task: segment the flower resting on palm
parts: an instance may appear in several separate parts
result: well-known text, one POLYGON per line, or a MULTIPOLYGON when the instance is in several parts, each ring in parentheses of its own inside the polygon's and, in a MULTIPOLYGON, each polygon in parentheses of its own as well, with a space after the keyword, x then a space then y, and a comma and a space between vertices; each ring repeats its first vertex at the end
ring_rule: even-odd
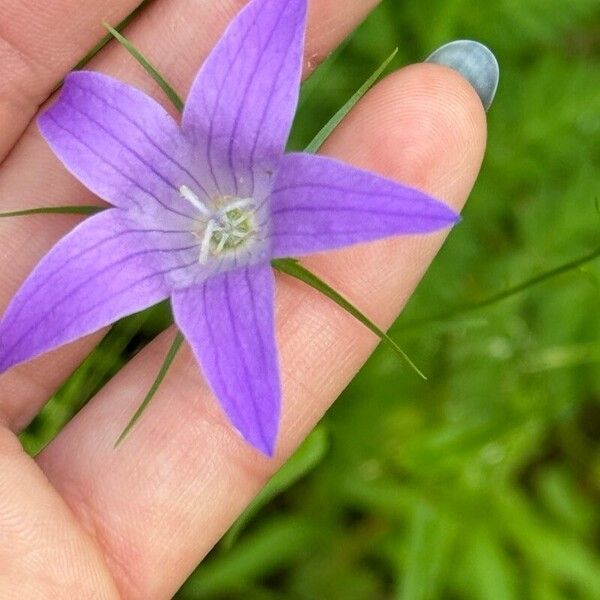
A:
POLYGON ((249 443, 267 455, 273 455, 280 418, 281 390, 274 327, 274 279, 270 259, 303 255, 401 234, 426 233, 453 225, 458 216, 442 203, 421 192, 322 156, 283 153, 298 99, 302 65, 307 0, 253 0, 238 14, 198 73, 186 102, 181 124, 176 123, 159 104, 136 89, 95 72, 75 72, 67 78, 59 100, 39 118, 39 130, 67 169, 91 190, 113 206, 79 225, 50 251, 16 293, 0 324, 0 371, 97 330, 121 318, 170 297, 175 321, 190 345, 213 392, 233 425, 249 443))

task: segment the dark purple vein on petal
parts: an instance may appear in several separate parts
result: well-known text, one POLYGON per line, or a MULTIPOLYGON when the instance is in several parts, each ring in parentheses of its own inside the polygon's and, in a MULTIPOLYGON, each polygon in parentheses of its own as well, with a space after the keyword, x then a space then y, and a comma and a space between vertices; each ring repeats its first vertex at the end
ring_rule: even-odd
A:
MULTIPOLYGON (((246 82, 243 97, 246 98, 250 89, 257 79, 256 75, 265 55, 265 50, 270 44, 282 19, 286 9, 286 3, 282 2, 282 9, 278 15, 275 24, 272 28, 265 43, 261 44, 261 50, 259 58, 256 62, 246 82)), ((230 138, 228 150, 228 160, 231 172, 235 174, 233 162, 233 146, 242 115, 242 111, 240 108, 237 112, 230 138)), ((237 179, 234 175, 234 181, 237 192, 237 179)))
MULTIPOLYGON (((267 101, 263 110, 260 120, 261 125, 264 123, 267 113, 273 102, 273 98, 283 72, 283 68, 288 58, 290 50, 295 40, 293 34, 290 38, 290 42, 288 45, 277 70, 277 75, 274 80, 267 96, 267 101)), ((254 157, 260 136, 262 132, 260 124, 259 126, 250 154, 250 165, 254 168, 254 157)), ((279 20, 275 27, 276 28, 279 24, 279 20)))
MULTIPOLYGON (((252 279, 249 272, 249 266, 244 269, 244 277, 248 287, 251 291, 250 298, 251 300, 252 316, 255 328, 258 334, 259 345, 261 361, 266 371, 269 365, 267 349, 267 345, 268 345, 263 336, 263 332, 258 322, 258 309, 252 284, 252 279)), ((279 394, 279 390, 272 389, 274 395, 279 394)), ((272 381, 269 377, 269 384, 272 381)))
MULTIPOLYGON (((99 121, 89 114, 82 110, 74 104, 67 101, 66 103, 74 110, 84 117, 88 119, 132 155, 146 168, 151 172, 168 187, 169 187, 179 195, 179 187, 160 172, 149 162, 133 148, 131 147, 111 130, 106 127, 99 121)), ((190 216, 179 212, 170 207, 168 208, 176 213, 189 218, 190 216)), ((162 206, 166 206, 161 202, 162 206)))
MULTIPOLYGON (((113 234, 107 236, 97 241, 91 246, 89 246, 77 254, 70 256, 53 270, 49 271, 46 275, 33 289, 30 294, 32 296, 38 293, 43 286, 58 272, 75 260, 79 260, 84 256, 106 242, 110 242, 130 233, 130 230, 123 230, 113 235, 113 234)), ((25 307, 27 305, 22 305, 12 318, 17 318, 25 307)))
POLYGON ((299 212, 316 212, 339 213, 356 213, 360 216, 380 216, 410 218, 419 218, 436 221, 449 221, 449 219, 435 215, 430 215, 426 213, 416 212, 378 210, 376 210, 344 206, 322 206, 318 205, 304 206, 295 205, 288 207, 280 207, 272 210, 273 214, 279 214, 299 212))
MULTIPOLYGON (((40 316, 38 320, 21 335, 4 353, 9 355, 32 331, 38 327, 39 323, 44 320, 47 316, 70 299, 75 294, 88 284, 92 280, 116 267, 118 267, 130 259, 154 253, 169 252, 172 250, 161 250, 151 249, 134 253, 125 257, 114 263, 108 265, 99 271, 94 272, 91 276, 72 289, 57 301, 51 305, 49 309, 40 316)), ((108 297, 105 297, 97 303, 87 307, 84 311, 78 312, 79 317, 83 316, 115 297, 127 291, 133 286, 153 278, 162 276, 177 270, 188 268, 198 262, 195 260, 190 263, 176 267, 153 273, 133 282, 128 282, 126 286, 108 297)))
MULTIPOLYGON (((309 182, 303 182, 305 183, 290 184, 276 188, 272 192, 273 194, 284 191, 296 190, 304 188, 311 189, 325 189, 355 195, 374 197, 389 198, 393 193, 377 192, 373 192, 372 190, 333 184, 317 182, 313 183, 309 182)), ((420 193, 417 191, 407 187, 407 192, 420 193)), ((399 188, 400 184, 396 184, 395 187, 399 188)))
POLYGON ((278 67, 277 75, 274 80, 269 91, 265 105, 260 120, 260 124, 255 136, 249 160, 253 183, 252 186, 252 196, 254 193, 254 167, 255 155, 258 144, 258 141, 261 135, 261 126, 264 122, 268 111, 272 104, 275 90, 278 84, 290 49, 295 41, 293 36, 291 35, 289 44, 278 67))
MULTIPOLYGON (((202 307, 204 318, 207 324, 208 335, 210 339, 208 347, 213 349, 213 353, 215 366, 219 380, 223 388, 225 395, 230 399, 237 414, 246 427, 248 423, 243 413, 240 409, 237 396, 230 391, 227 384, 228 379, 224 376, 220 359, 219 346, 217 342, 211 319, 209 312, 207 300, 207 290, 210 280, 207 280, 202 287, 202 307)), ((212 389, 212 382, 208 381, 212 389)), ((218 399, 218 394, 214 394, 218 399)))
MULTIPOLYGON (((241 339, 237 328, 236 321, 231 302, 231 295, 229 277, 231 271, 224 274, 225 280, 225 286, 226 306, 232 332, 236 346, 238 350, 238 356, 240 356, 245 378, 246 387, 250 394, 250 398, 255 416, 255 421, 258 427, 262 440, 265 444, 265 447, 269 447, 269 443, 263 428, 260 411, 258 409, 254 385, 252 383, 253 379, 246 360, 246 355, 242 348, 241 339)), ((252 287, 247 291, 252 296, 252 287)), ((261 332, 257 332, 259 336, 261 332)))
MULTIPOLYGON (((382 233, 381 227, 376 227, 372 229, 364 228, 352 230, 348 229, 340 229, 333 231, 326 230, 328 235, 333 237, 337 236, 358 235, 367 233, 380 234, 384 237, 394 236, 396 235, 393 231, 382 233)), ((314 237, 323 238, 323 231, 299 231, 297 230, 291 231, 279 229, 271 233, 271 238, 275 238, 283 236, 303 237, 307 236, 314 237)))
MULTIPOLYGON (((92 146, 79 137, 71 130, 58 121, 54 116, 49 113, 47 113, 48 118, 50 118, 56 126, 72 136, 75 140, 108 165, 124 178, 136 187, 152 198, 166 210, 173 213, 191 220, 194 220, 191 216, 174 210, 165 204, 153 193, 141 185, 140 183, 133 179, 117 166, 95 150, 92 146)), ((134 200, 134 204, 138 207, 139 210, 143 211, 143 208, 140 203, 134 200)))
POLYGON ((78 89, 93 96, 105 106, 115 111, 137 129, 144 137, 164 158, 177 167, 189 177, 209 199, 209 194, 195 176, 183 165, 176 160, 161 147, 148 133, 145 128, 133 119, 125 112, 116 105, 112 105, 96 92, 90 88, 77 84, 78 89))
MULTIPOLYGON (((221 97, 226 85, 230 78, 234 68, 250 34, 256 24, 256 14, 253 20, 244 34, 234 56, 230 61, 230 66, 217 91, 217 93, 211 113, 209 123, 209 128, 206 147, 206 157, 210 172, 213 178, 214 182, 218 189, 220 187, 215 174, 212 154, 214 134, 214 126, 215 116, 221 101, 221 97)), ((206 97, 203 93, 204 102, 206 107, 206 97)))
MULTIPOLYGON (((31 295, 37 294, 42 287, 58 272, 75 260, 79 260, 90 252, 96 249, 105 243, 114 241, 129 234, 140 233, 188 233, 184 231, 173 230, 169 231, 157 229, 155 230, 149 230, 143 229, 139 230, 133 229, 126 229, 104 237, 93 244, 87 247, 77 254, 70 256, 56 268, 48 272, 44 278, 31 290, 31 295)), ((173 251, 181 251, 185 249, 191 249, 197 246, 197 243, 185 248, 173 249, 173 251)), ((13 318, 17 318, 21 313, 25 305, 23 305, 18 309, 13 318)), ((167 249, 159 251, 169 251, 167 249)))

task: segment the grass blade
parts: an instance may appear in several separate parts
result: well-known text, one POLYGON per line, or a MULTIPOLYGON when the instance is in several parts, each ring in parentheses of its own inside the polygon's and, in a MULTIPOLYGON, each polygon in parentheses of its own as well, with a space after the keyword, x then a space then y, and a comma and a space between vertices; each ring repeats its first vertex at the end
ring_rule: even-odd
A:
POLYGON ((281 272, 290 275, 312 287, 335 302, 359 321, 375 334, 417 373, 422 379, 427 380, 427 378, 422 372, 392 338, 369 319, 365 315, 338 292, 307 269, 294 259, 277 259, 272 261, 273 268, 281 272))
POLYGON ((183 110, 184 105, 183 101, 171 85, 166 80, 152 63, 125 37, 108 23, 103 23, 109 32, 133 57, 145 70, 148 74, 159 86, 167 96, 176 109, 180 112, 183 110))
POLYGON ((88 215, 92 215, 105 210, 104 207, 92 206, 58 206, 56 207, 43 207, 0 213, 0 218, 15 217, 28 216, 40 214, 67 214, 88 215))
POLYGON ((600 246, 591 252, 583 256, 553 268, 516 285, 494 294, 485 299, 465 304, 444 312, 412 321, 406 324, 400 324, 392 328, 392 331, 402 331, 457 317, 469 312, 488 307, 512 297, 556 277, 576 269, 600 257, 600 246))
POLYGON ((178 352, 184 340, 183 335, 178 332, 153 383, 144 399, 115 443, 115 448, 120 444, 131 430, 153 398, 166 375, 178 352))
POLYGON ((335 129, 360 100, 371 88, 376 82, 396 55, 398 51, 397 47, 351 97, 335 114, 324 126, 306 148, 304 152, 313 153, 317 152, 322 145, 335 129))

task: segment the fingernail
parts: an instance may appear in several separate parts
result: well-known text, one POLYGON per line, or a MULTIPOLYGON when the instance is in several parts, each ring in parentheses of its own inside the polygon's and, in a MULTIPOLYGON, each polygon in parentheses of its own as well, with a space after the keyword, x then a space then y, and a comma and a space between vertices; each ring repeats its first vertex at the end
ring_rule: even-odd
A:
POLYGON ((499 65, 492 51, 484 45, 478 42, 470 40, 458 40, 446 44, 437 49, 427 58, 425 62, 433 63, 448 66, 460 74, 469 81, 479 96, 486 111, 490 108, 495 96, 499 80, 499 65))

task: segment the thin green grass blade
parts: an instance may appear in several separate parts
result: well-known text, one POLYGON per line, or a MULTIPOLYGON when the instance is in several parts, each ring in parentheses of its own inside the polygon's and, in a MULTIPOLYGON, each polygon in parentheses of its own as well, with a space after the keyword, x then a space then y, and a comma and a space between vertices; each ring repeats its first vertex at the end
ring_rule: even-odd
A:
POLYGON ((183 335, 178 332, 168 352, 156 378, 153 383, 146 396, 115 443, 115 448, 121 443, 136 423, 154 396, 165 377, 177 354, 184 340, 183 335))
POLYGON ((470 312, 489 307, 526 291, 549 280, 579 268, 590 262, 595 260, 600 257, 600 246, 590 253, 573 260, 560 265, 522 282, 516 285, 494 294, 482 300, 464 304, 448 311, 420 319, 415 320, 405 324, 399 324, 393 327, 391 331, 403 331, 454 318, 470 312))
POLYGON ((324 126, 306 148, 305 153, 316 153, 326 140, 340 123, 376 82, 397 54, 399 48, 396 48, 351 97, 335 114, 324 126))
POLYGON ((40 214, 65 214, 88 215, 92 215, 106 209, 104 207, 92 206, 59 206, 55 207, 42 207, 9 212, 0 213, 0 218, 15 217, 28 216, 40 214))
POLYGON ((133 56, 149 75, 160 87, 167 96, 174 106, 180 112, 183 110, 184 104, 182 100, 174 89, 165 79, 151 62, 125 37, 108 23, 104 23, 104 25, 112 36, 133 56))
MULTIPOLYGON (((80 70, 98 54, 110 41, 113 37, 109 32, 99 40, 78 63, 73 66, 72 70, 80 70)), ((121 31, 123 29, 149 4, 154 0, 143 0, 136 8, 115 27, 116 31, 121 31)), ((64 80, 62 80, 56 84, 52 91, 52 94, 61 87, 64 80)))
MULTIPOLYGON (((388 345, 424 379, 427 379, 401 348, 384 332, 342 296, 293 259, 280 259, 271 262, 275 268, 308 284, 315 289, 324 294, 357 319, 377 335, 388 345)), ((177 109, 181 111, 183 107, 183 103, 172 87, 158 71, 124 36, 113 30, 107 25, 117 40, 122 44, 164 91, 177 109)), ((343 118, 374 83, 397 53, 397 48, 371 76, 323 129, 317 142, 310 145, 318 148, 343 118)))
POLYGON ((375 334, 417 373, 422 379, 427 380, 427 378, 422 372, 392 338, 376 325, 357 308, 344 297, 331 287, 303 266, 296 259, 276 259, 272 261, 273 268, 281 272, 290 275, 312 287, 329 298, 353 316, 375 334))

